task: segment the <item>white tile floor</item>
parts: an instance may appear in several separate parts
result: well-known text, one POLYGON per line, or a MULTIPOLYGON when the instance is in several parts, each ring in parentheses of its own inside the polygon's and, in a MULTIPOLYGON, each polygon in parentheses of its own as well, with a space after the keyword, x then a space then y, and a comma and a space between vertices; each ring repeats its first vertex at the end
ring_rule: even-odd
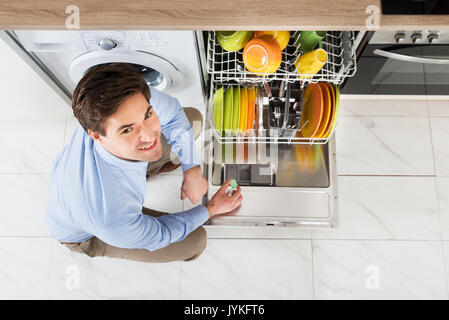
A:
MULTIPOLYGON (((343 99, 337 134, 337 154, 340 227, 335 230, 308 230, 296 235, 289 230, 272 240, 269 228, 245 233, 245 228, 229 232, 210 230, 207 251, 196 261, 189 263, 148 264, 109 258, 91 258, 71 252, 49 236, 43 221, 49 187, 49 172, 52 159, 68 141, 77 123, 73 118, 1 120, 0 146, 4 151, 0 160, 0 190, 3 200, 0 205, 0 298, 73 299, 106 299, 110 298, 139 299, 338 299, 448 299, 449 259, 449 158, 445 141, 449 104, 438 101, 351 101, 343 99), (32 148, 23 148, 20 142, 26 140, 32 148), (402 111, 396 104, 407 109, 402 111)), ((180 199, 179 190, 183 175, 179 172, 157 176, 148 183, 146 206, 157 210, 178 211, 192 207, 189 203, 180 199)))

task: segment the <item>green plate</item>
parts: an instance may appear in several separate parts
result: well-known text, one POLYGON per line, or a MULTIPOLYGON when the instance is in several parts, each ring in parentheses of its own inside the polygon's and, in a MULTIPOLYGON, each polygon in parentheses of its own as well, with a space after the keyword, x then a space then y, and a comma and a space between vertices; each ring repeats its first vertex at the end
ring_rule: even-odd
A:
POLYGON ((226 135, 230 135, 232 130, 232 126, 233 106, 233 88, 232 86, 226 90, 224 94, 224 101, 223 122, 223 128, 226 135))
POLYGON ((232 129, 234 134, 237 135, 238 133, 240 117, 240 96, 241 98, 240 86, 239 86, 235 88, 234 89, 234 95, 233 108, 232 125, 232 129))
POLYGON ((213 124, 214 128, 218 131, 220 135, 222 135, 223 127, 223 116, 224 94, 224 90, 222 86, 221 88, 216 91, 213 98, 214 105, 213 110, 213 124))

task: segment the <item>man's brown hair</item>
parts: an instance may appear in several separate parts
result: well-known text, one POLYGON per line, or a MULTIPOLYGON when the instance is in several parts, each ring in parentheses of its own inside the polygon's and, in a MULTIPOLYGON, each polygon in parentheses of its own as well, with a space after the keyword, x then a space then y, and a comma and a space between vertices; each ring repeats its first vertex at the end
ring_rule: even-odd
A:
POLYGON ((141 75, 130 65, 126 63, 109 63, 96 66, 89 70, 78 83, 74 91, 72 99, 72 107, 74 115, 78 120, 85 131, 89 129, 103 136, 106 136, 104 125, 108 117, 115 113, 120 105, 124 103, 130 96, 140 91, 149 102, 150 96, 150 90, 148 84, 141 75))

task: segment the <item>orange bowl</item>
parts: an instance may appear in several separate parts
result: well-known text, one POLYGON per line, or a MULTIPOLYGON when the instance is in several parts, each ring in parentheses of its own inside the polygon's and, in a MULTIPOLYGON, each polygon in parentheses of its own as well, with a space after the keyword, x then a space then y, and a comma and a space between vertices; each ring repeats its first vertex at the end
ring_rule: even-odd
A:
POLYGON ((256 30, 255 35, 257 37, 265 35, 269 35, 270 36, 277 41, 279 45, 281 50, 284 50, 288 44, 290 39, 290 32, 288 31, 257 31, 256 30))
POLYGON ((243 54, 243 59, 245 66, 250 72, 259 73, 274 73, 279 67, 282 61, 282 52, 277 41, 267 34, 262 36, 253 38, 252 40, 247 43, 244 49, 243 54))

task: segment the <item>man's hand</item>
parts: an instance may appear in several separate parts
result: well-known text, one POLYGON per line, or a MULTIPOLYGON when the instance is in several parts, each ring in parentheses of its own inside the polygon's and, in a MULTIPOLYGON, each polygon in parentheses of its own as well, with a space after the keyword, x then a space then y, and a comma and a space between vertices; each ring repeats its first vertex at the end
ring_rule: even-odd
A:
POLYGON ((238 212, 241 206, 242 198, 240 185, 236 188, 238 189, 234 191, 230 197, 225 191, 230 184, 231 179, 228 179, 208 202, 205 207, 208 209, 210 218, 216 215, 232 215, 238 212))
POLYGON ((182 184, 181 191, 181 199, 183 200, 187 197, 193 204, 197 204, 199 200, 203 197, 203 195, 207 192, 208 186, 207 180, 203 177, 200 166, 196 166, 187 170, 183 173, 184 177, 182 184))

